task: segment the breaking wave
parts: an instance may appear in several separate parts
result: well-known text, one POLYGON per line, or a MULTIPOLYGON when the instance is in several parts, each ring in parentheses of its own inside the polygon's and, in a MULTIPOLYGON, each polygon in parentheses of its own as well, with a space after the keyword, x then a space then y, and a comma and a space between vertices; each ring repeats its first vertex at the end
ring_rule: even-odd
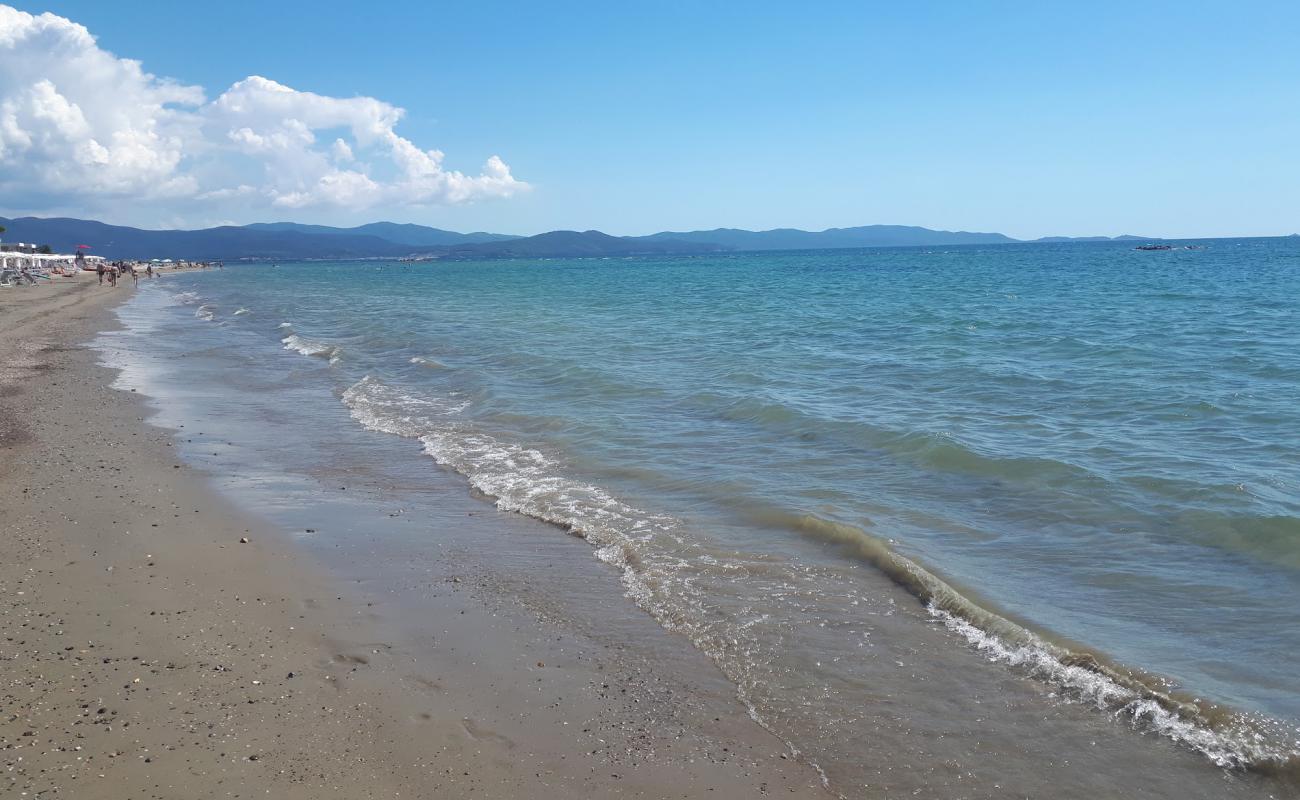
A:
POLYGON ((454 417, 469 405, 465 402, 444 401, 406 393, 368 375, 341 395, 353 418, 368 429, 420 440, 427 455, 464 476, 473 488, 495 499, 497 508, 526 515, 557 525, 594 545, 598 559, 621 569, 625 589, 642 604, 649 598, 650 588, 637 567, 645 555, 645 542, 655 533, 673 529, 679 524, 673 517, 648 513, 624 503, 597 486, 564 477, 560 465, 539 450, 507 442, 469 427, 454 417))
POLYGON ((790 516, 784 522, 802 535, 839 546, 852 557, 868 563, 918 599, 931 615, 991 660, 1007 665, 1023 674, 1051 685, 1062 699, 1095 707, 1127 721, 1137 730, 1160 734, 1202 753, 1219 767, 1289 773, 1297 769, 1298 753, 1285 742, 1290 733, 1276 720, 1231 710, 1177 693, 1162 678, 1108 662, 1103 656, 1061 646, 976 603, 935 574, 894 550, 888 542, 855 527, 808 515, 790 516))
POLYGON ((295 351, 306 356, 325 358, 332 364, 336 363, 341 359, 342 349, 336 345, 319 340, 301 336, 293 332, 291 326, 287 323, 283 323, 279 326, 290 333, 281 339, 284 349, 295 351))
MULTIPOLYGON (((344 391, 342 398, 354 419, 368 429, 420 440, 427 455, 464 476, 473 488, 493 498, 498 508, 531 516, 561 527, 593 544, 598 559, 619 569, 628 595, 662 624, 687 636, 711 657, 737 685, 753 720, 773 731, 751 694, 750 679, 715 646, 716 631, 693 610, 700 598, 691 598, 691 580, 676 581, 670 576, 684 565, 680 554, 665 561, 654 539, 665 534, 684 546, 677 519, 631 507, 599 487, 564 476, 562 465, 542 452, 477 431, 456 417, 468 404, 410 394, 368 376, 344 391), (668 607, 664 590, 671 583, 678 594, 668 607)), ((1286 730, 1274 720, 1232 711, 1178 694, 1157 677, 1109 663, 1102 656, 1063 647, 974 602, 944 580, 893 549, 889 543, 858 528, 808 515, 778 513, 775 522, 813 539, 839 546, 847 555, 871 565, 914 596, 934 618, 984 656, 1051 686, 1059 699, 1095 707, 1141 731, 1159 734, 1198 751, 1222 768, 1288 772, 1295 768, 1295 753, 1285 744, 1286 730)))
MULTIPOLYGON (((627 504, 598 486, 564 476, 563 465, 539 450, 501 440, 474 429, 456 416, 469 405, 410 394, 367 376, 344 391, 342 399, 354 419, 368 429, 419 440, 428 456, 465 477, 472 488, 494 499, 497 508, 526 515, 555 525, 593 545, 595 558, 617 569, 627 596, 666 628, 682 634, 713 660, 736 685, 739 697, 754 721, 783 740, 794 756, 802 753, 766 720, 752 691, 755 683, 751 658, 728 658, 704 612, 709 604, 691 580, 676 576, 687 563, 654 542, 658 537, 668 537, 675 544, 690 549, 688 541, 677 532, 681 522, 671 516, 651 513, 627 504)), ((733 631, 724 638, 733 643, 746 637, 744 631, 733 631)), ((820 766, 808 758, 807 762, 828 782, 820 766)))
POLYGON ((749 636, 743 629, 733 629, 720 637, 715 623, 707 618, 708 601, 690 578, 679 575, 687 565, 681 553, 672 554, 654 542, 661 536, 688 550, 696 549, 679 533, 680 523, 675 517, 643 511, 618 499, 600 487, 564 476, 562 465, 537 449, 507 442, 473 429, 455 416, 468 406, 405 393, 368 375, 345 391, 341 398, 355 420, 368 429, 419 440, 428 456, 465 477, 472 488, 494 499, 497 508, 526 515, 557 526, 593 545, 595 558, 617 569, 627 596, 665 628, 683 635, 715 662, 737 688, 737 695, 755 722, 782 740, 793 755, 801 757, 820 774, 823 785, 830 785, 822 768, 779 732, 765 716, 755 692, 760 679, 753 675, 753 644, 740 648, 748 654, 736 659, 730 651, 749 636))

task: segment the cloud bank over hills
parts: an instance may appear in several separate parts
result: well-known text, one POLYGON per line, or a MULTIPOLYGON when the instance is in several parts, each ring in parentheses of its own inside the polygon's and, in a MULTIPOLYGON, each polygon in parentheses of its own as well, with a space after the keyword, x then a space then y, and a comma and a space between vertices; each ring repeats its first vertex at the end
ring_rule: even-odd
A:
POLYGON ((147 73, 140 62, 101 49, 87 28, 54 14, 33 15, 0 4, 0 196, 34 211, 72 206, 90 210, 122 200, 165 203, 182 210, 219 215, 223 209, 363 209, 456 204, 515 195, 529 188, 499 156, 490 157, 476 176, 445 167, 442 151, 421 147, 396 132, 405 110, 373 97, 338 98, 297 90, 261 76, 247 76, 210 101, 202 88, 147 73))

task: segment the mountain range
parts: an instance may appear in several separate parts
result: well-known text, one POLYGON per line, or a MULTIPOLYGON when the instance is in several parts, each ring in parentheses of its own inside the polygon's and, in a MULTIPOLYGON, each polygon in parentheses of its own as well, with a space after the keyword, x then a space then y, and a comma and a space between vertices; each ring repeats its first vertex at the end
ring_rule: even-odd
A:
MULTIPOLYGON (((1016 243, 1020 241, 999 233, 934 230, 915 226, 878 225, 810 231, 787 229, 756 231, 733 229, 660 233, 634 237, 613 236, 597 231, 555 231, 527 237, 485 232, 459 233, 420 225, 378 222, 347 228, 283 222, 218 227, 196 230, 148 230, 70 218, 0 218, 9 240, 49 245, 57 252, 71 252, 80 245, 89 245, 91 253, 114 259, 166 258, 191 260, 248 259, 271 260, 423 257, 457 259, 664 255, 748 251, 1016 243)), ((1103 241, 1109 237, 1046 237, 1040 242, 1103 241)), ((1146 239, 1150 237, 1122 236, 1115 239, 1146 239)))

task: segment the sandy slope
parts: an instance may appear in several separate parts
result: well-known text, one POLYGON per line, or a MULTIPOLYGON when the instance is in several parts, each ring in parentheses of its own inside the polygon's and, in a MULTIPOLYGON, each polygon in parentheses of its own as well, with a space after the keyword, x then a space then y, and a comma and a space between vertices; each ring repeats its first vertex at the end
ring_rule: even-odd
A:
MULTIPOLYGON (((170 432, 146 425, 144 405, 132 394, 108 388, 114 373, 99 366, 84 343, 111 323, 110 306, 131 289, 104 290, 91 278, 0 292, 0 795, 19 797, 126 798, 272 797, 283 798, 450 797, 693 797, 816 796, 823 793, 812 770, 780 756, 780 748, 733 708, 720 723, 737 738, 724 751, 746 753, 746 759, 692 758, 614 770, 579 758, 585 747, 544 713, 529 717, 532 730, 486 730, 465 708, 498 690, 487 686, 440 696, 436 662, 414 672, 374 647, 382 623, 281 533, 233 508, 175 455, 170 432)), ((571 696, 588 676, 547 671, 520 646, 514 654, 493 653, 511 690, 571 696)), ((461 644, 474 645, 473 620, 460 608, 461 644)))

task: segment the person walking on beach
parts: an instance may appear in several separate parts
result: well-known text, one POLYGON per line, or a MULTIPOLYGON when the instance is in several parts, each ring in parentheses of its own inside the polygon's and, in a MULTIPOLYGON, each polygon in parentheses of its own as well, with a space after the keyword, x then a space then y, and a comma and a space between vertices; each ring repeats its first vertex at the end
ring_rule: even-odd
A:
POLYGON ((133 286, 138 287, 138 275, 136 267, 134 263, 131 263, 128 267, 131 276, 133 280, 133 286))
POLYGON ((105 272, 105 266, 103 261, 99 261, 96 266, 96 270, 98 277, 98 281, 101 286, 104 282, 105 272))
POLYGON ((151 263, 146 267, 146 274, 149 279, 153 279, 155 277, 154 270, 151 263))

